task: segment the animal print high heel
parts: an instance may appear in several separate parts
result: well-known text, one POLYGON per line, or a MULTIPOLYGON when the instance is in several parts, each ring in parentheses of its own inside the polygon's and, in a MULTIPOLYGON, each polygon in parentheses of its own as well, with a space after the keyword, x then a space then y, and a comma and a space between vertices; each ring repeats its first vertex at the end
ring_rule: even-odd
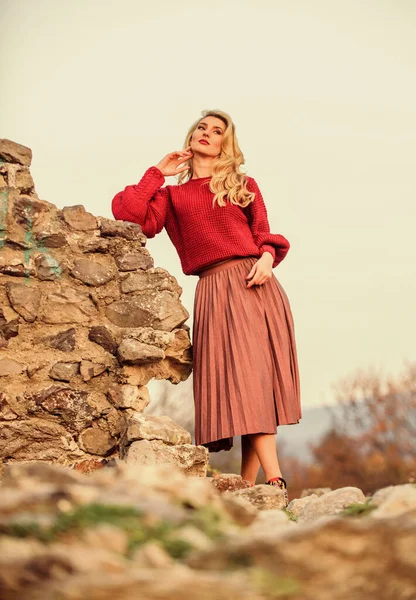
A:
POLYGON ((286 481, 281 477, 270 478, 266 483, 268 485, 276 485, 281 489, 282 489, 285 501, 286 507, 289 503, 289 499, 288 497, 287 486, 286 481))

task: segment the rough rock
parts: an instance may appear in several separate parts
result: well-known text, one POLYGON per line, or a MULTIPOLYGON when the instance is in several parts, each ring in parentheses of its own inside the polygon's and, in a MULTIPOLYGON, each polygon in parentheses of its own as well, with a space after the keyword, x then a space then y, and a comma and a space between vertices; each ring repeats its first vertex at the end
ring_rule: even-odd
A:
POLYGON ((0 361, 0 377, 19 375, 25 371, 25 366, 20 363, 12 359, 8 358, 2 358, 0 361))
POLYGON ((14 238, 22 230, 26 232, 30 231, 41 224, 52 207, 51 204, 27 194, 21 194, 16 197, 12 197, 11 208, 8 214, 8 222, 7 224, 10 237, 14 241, 18 241, 14 238))
POLYGON ((158 289, 161 290, 167 290, 177 294, 179 297, 182 293, 182 289, 178 284, 176 279, 165 270, 160 268, 154 268, 144 272, 130 273, 121 281, 121 291, 124 293, 129 293, 139 291, 158 289))
MULTIPOLYGON (((0 257, 0 407, 1 461, 40 460, 66 464, 86 473, 103 468, 104 462, 118 459, 127 448, 121 441, 127 420, 136 412, 142 413, 151 400, 145 384, 153 378, 179 383, 189 377, 192 370, 190 330, 183 322, 190 316, 179 300, 181 288, 167 270, 156 268, 146 245, 147 240, 138 224, 96 217, 79 205, 61 209, 37 196, 30 170, 31 150, 4 138, 0 143, 1 230, 0 257), (120 288, 122 279, 130 279, 142 288, 124 295, 120 288)), ((175 453, 181 465, 194 463, 186 458, 186 449, 175 453)))
POLYGON ((32 153, 31 149, 23 145, 17 143, 13 141, 4 138, 0 140, 0 159, 12 163, 17 163, 23 165, 30 166, 32 158, 32 153))
POLYGON ((48 388, 36 393, 27 392, 21 399, 30 403, 29 412, 45 418, 49 418, 63 422, 70 431, 80 431, 92 422, 94 415, 94 411, 88 400, 89 393, 86 391, 58 385, 53 385, 48 388))
POLYGON ((62 286, 56 290, 47 294, 41 307, 40 318, 43 322, 52 324, 85 323, 89 321, 91 317, 96 316, 97 310, 91 298, 89 293, 67 286, 62 286))
POLYGON ((108 352, 115 355, 117 351, 117 344, 112 335, 110 331, 106 327, 101 325, 102 326, 94 326, 90 328, 88 336, 89 340, 101 346, 108 352))
POLYGON ((134 223, 122 221, 117 221, 101 218, 101 235, 105 237, 119 237, 128 240, 137 241, 144 244, 147 238, 143 234, 140 225, 134 223))
POLYGON ((108 396, 112 403, 118 408, 122 409, 127 408, 131 408, 142 413, 149 403, 150 401, 150 396, 148 390, 145 386, 134 386, 127 384, 122 385, 116 384, 112 384, 108 390, 108 396))
POLYGON ((59 261, 50 256, 40 255, 35 259, 36 275, 41 281, 53 281, 60 278, 64 270, 64 268, 59 261))
MULTIPOLYGON (((405 485, 392 486, 378 490, 371 498, 371 505, 377 506, 377 509, 370 513, 370 516, 377 519, 391 517, 399 516, 410 511, 416 511, 416 486, 413 484, 403 484, 405 485)), ((416 552, 416 543, 415 545, 415 554, 416 552)))
POLYGON ((211 481, 214 486, 219 492, 230 491, 234 491, 251 487, 251 483, 249 481, 243 480, 241 476, 239 475, 227 473, 217 473, 212 477, 211 481))
POLYGON ((318 497, 328 492, 332 491, 331 488, 327 487, 322 487, 320 488, 309 488, 302 490, 300 497, 301 498, 302 498, 313 495, 318 496, 318 497))
POLYGON ((82 449, 89 453, 102 456, 108 455, 115 447, 118 441, 110 435, 107 431, 102 430, 97 427, 90 427, 81 432, 79 439, 79 444, 82 449))
POLYGON ((161 348, 147 344, 142 343, 132 338, 124 338, 118 347, 117 354, 120 364, 130 364, 130 365, 151 363, 164 358, 165 354, 161 348))
POLYGON ((68 459, 74 459, 83 454, 66 428, 56 422, 43 418, 33 418, 26 420, 15 420, 2 423, 0 430, 0 460, 12 458, 16 460, 43 460, 58 461, 63 458, 68 459))
POLYGON ((276 486, 272 486, 260 484, 244 489, 233 491, 223 492, 226 494, 230 494, 237 497, 242 498, 247 501, 255 507, 260 510, 277 509, 281 509, 285 507, 285 501, 283 491, 276 486))
POLYGON ((359 488, 351 487, 345 487, 326 493, 319 497, 310 499, 299 512, 299 520, 304 521, 310 521, 315 519, 324 515, 335 515, 340 512, 349 505, 355 503, 365 503, 365 496, 359 488))
POLYGON ((50 377, 55 380, 64 381, 68 382, 79 373, 79 362, 59 362, 54 364, 49 373, 50 377))
POLYGON ((416 565, 414 547, 416 524, 409 520, 403 522, 400 518, 381 520, 329 517, 308 525, 281 526, 265 528, 262 535, 252 535, 248 532, 228 538, 226 543, 218 542, 210 549, 190 556, 187 563, 191 568, 209 572, 229 571, 237 567, 262 573, 275 583, 275 595, 298 600, 345 600, 350 597, 356 600, 404 598, 412 598, 416 593, 416 585, 413 574, 416 565), (277 585, 286 581, 286 595, 277 585))
POLYGON ((5 314, 5 310, 0 308, 0 336, 6 340, 10 339, 17 336, 19 331, 19 323, 18 319, 14 319, 8 320, 5 314))
POLYGON ((307 504, 314 499, 319 497, 314 493, 308 496, 302 496, 298 499, 294 499, 290 501, 287 508, 296 516, 299 516, 302 512, 307 504))
POLYGON ((14 310, 28 322, 33 322, 37 319, 41 298, 41 293, 39 289, 35 287, 16 283, 7 283, 5 287, 9 301, 14 310))
POLYGON ((100 262, 96 260, 84 259, 80 259, 75 262, 74 268, 71 271, 73 276, 89 286, 100 286, 105 284, 112 280, 116 276, 116 271, 112 262, 107 260, 106 263, 100 262))
POLYGON ((86 211, 82 205, 75 205, 77 206, 65 207, 63 208, 62 213, 64 219, 71 229, 81 231, 90 231, 96 229, 98 226, 97 219, 90 213, 86 211))
POLYGON ((208 452, 206 448, 202 446, 195 446, 191 444, 179 444, 174 446, 170 446, 159 440, 155 440, 149 441, 145 439, 131 443, 126 450, 125 459, 128 464, 143 465, 149 465, 166 464, 179 467, 180 470, 191 476, 205 477, 207 472, 208 456, 208 452))
POLYGON ((56 233, 38 232, 36 235, 36 240, 40 246, 47 248, 61 248, 67 245, 67 239, 64 233, 60 232, 56 233))
POLYGON ((9 400, 4 392, 0 392, 0 421, 4 421, 13 420, 19 417, 17 414, 12 408, 9 400))
POLYGON ((163 569, 173 567, 175 563, 172 557, 165 551, 160 543, 155 541, 153 542, 149 542, 141 546, 133 553, 132 560, 137 568, 144 569, 142 568, 163 569))
POLYGON ((115 255, 115 259, 117 267, 121 272, 132 271, 140 269, 145 270, 150 269, 154 267, 154 262, 152 258, 146 249, 143 248, 138 250, 125 252, 115 255))
POLYGON ((86 360, 82 360, 80 367, 80 372, 82 379, 86 382, 99 375, 106 371, 107 367, 105 364, 96 363, 86 360))
MULTIPOLYGON (((2 598, 33 600, 75 600, 79 598, 129 600, 133 598, 191 600, 195 598, 226 600, 232 595, 245 600, 268 600, 274 598, 297 600, 370 600, 412 599, 416 597, 415 568, 416 513, 414 509, 395 517, 375 519, 370 516, 323 516, 311 523, 296 523, 289 512, 278 509, 259 510, 228 491, 222 494, 204 477, 190 477, 171 464, 131 465, 119 460, 108 461, 96 457, 77 461, 82 468, 89 462, 98 468, 85 476, 76 470, 38 462, 6 465, 2 476, 0 500, 0 581, 2 598)), ((377 502, 386 500, 394 493, 380 490, 377 502)), ((394 486, 400 493, 411 488, 394 486)), ((143 443, 165 445, 159 441, 149 442, 143 439, 143 443)))
POLYGON ((76 341, 76 332, 75 328, 71 328, 66 330, 62 331, 46 340, 50 347, 54 348, 63 352, 71 352, 75 349, 76 341))
POLYGON ((181 444, 191 444, 192 440, 190 433, 177 424, 169 416, 161 416, 147 415, 136 413, 129 418, 126 429, 124 433, 122 442, 124 446, 136 440, 160 440, 166 444, 174 445, 181 444))
POLYGON ((119 300, 109 305, 106 311, 106 316, 111 322, 120 327, 148 327, 148 326, 166 331, 172 331, 173 328, 180 327, 189 317, 189 313, 182 305, 177 295, 171 292, 165 290, 158 293, 143 294, 137 295, 130 295, 119 300))

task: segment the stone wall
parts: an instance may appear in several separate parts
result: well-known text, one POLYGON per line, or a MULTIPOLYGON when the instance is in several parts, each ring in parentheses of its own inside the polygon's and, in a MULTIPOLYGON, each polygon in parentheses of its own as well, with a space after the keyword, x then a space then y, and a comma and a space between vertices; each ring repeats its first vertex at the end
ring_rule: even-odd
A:
POLYGON ((189 314, 180 301, 182 290, 175 278, 162 268, 156 268, 146 247, 146 239, 139 225, 96 217, 79 205, 60 209, 37 196, 30 170, 32 152, 26 147, 2 138, 0 142, 0 461, 27 460, 45 460, 65 464, 92 465, 102 457, 119 456, 120 446, 126 454, 126 437, 130 421, 150 403, 146 383, 152 378, 167 379, 176 384, 189 377, 192 366, 192 349, 187 321, 189 314))

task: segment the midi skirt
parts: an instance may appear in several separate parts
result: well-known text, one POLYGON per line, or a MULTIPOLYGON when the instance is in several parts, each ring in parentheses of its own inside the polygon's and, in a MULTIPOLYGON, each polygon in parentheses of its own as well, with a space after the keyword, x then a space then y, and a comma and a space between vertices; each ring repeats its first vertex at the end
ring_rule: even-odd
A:
POLYGON ((258 257, 251 256, 231 259, 198 272, 199 278, 196 286, 193 313, 192 347, 193 357, 193 389, 195 412, 195 444, 208 447, 209 453, 232 449, 234 436, 255 433, 275 434, 278 426, 298 423, 301 417, 300 390, 294 323, 288 297, 274 274, 266 283, 247 288, 245 279, 258 257))

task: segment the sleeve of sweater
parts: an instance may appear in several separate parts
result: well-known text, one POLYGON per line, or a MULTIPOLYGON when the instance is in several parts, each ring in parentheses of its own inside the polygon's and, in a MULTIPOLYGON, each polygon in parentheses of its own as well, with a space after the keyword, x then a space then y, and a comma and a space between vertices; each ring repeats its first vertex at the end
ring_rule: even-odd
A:
POLYGON ((276 267, 285 257, 289 250, 290 246, 289 241, 283 236, 279 234, 274 234, 270 232, 270 226, 268 221, 267 210, 260 190, 255 180, 251 177, 247 177, 247 189, 255 194, 255 200, 245 208, 253 238, 260 251, 261 255, 266 251, 271 253, 274 258, 272 268, 276 267))
POLYGON ((141 225, 143 232, 148 238, 152 238, 163 229, 165 223, 168 206, 168 198, 169 192, 167 188, 161 188, 166 178, 157 167, 152 166, 146 170, 138 184, 128 186, 114 197, 112 201, 112 211, 115 219, 133 222, 141 225))

